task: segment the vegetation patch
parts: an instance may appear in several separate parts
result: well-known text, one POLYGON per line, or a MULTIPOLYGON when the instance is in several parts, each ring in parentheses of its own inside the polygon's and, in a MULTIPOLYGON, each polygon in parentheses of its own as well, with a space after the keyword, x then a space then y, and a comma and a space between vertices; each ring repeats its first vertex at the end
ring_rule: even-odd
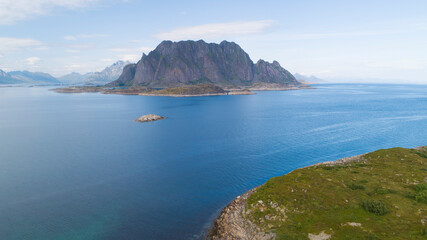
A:
POLYGON ((389 211, 387 207, 383 202, 370 199, 369 199, 361 202, 360 205, 364 210, 375 214, 379 216, 382 216, 388 213, 389 211))
POLYGON ((346 184, 347 187, 353 190, 362 190, 366 188, 362 185, 358 184, 351 182, 353 183, 346 184))
POLYGON ((205 83, 203 84, 191 85, 179 87, 175 87, 167 88, 155 91, 149 92, 149 94, 168 95, 191 95, 212 94, 225 94, 226 92, 225 90, 219 87, 212 84, 209 84, 205 83))

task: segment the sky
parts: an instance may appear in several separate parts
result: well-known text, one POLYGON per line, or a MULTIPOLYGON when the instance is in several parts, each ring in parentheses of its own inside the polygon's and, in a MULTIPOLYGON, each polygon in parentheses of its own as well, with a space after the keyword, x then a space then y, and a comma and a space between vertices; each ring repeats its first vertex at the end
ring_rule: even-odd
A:
POLYGON ((185 0, 176 1, 166 0, 151 1, 147 0, 0 0, 0 69, 5 71, 22 70, 47 72, 57 77, 72 72, 83 73, 100 70, 119 60, 138 61, 142 55, 152 50, 163 40, 202 40, 218 43, 224 40, 236 42, 246 51, 254 62, 263 59, 269 61, 277 60, 287 70, 339 82, 386 82, 427 84, 427 1, 423 0, 383 0, 358 1, 306 0, 263 0, 232 0, 201 1, 185 0))

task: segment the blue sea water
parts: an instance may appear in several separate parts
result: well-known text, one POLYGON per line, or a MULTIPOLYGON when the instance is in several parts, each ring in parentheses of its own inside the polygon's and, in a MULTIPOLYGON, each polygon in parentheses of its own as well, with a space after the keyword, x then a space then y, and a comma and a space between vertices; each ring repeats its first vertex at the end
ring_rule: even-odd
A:
POLYGON ((275 176, 282 175, 294 169, 316 163, 360 154, 382 148, 427 146, 427 85, 388 85, 325 84, 311 90, 259 92, 255 95, 182 98, 129 96, 94 94, 59 94, 44 88, 0 88, 0 240, 125 239, 197 239, 201 237, 221 209, 237 196, 275 176), (164 115, 169 119, 144 124, 133 122, 137 117, 149 113, 164 115))

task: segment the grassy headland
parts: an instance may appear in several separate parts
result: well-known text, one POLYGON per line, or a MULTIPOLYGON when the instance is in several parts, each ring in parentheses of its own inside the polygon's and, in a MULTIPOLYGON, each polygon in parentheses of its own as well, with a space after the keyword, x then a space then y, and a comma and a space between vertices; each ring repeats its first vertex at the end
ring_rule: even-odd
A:
POLYGON ((427 239, 427 147, 414 149, 396 148, 376 151, 362 156, 357 160, 344 163, 333 163, 313 166, 296 170, 283 176, 272 178, 248 198, 247 205, 248 213, 245 217, 266 231, 273 231, 278 239, 303 239, 312 238, 329 235, 331 239, 427 239))
POLYGON ((207 238, 214 239, 303 239, 317 240, 338 239, 427 239, 427 146, 414 149, 396 148, 381 150, 359 156, 342 159, 334 162, 327 162, 295 170, 285 175, 272 178, 263 185, 248 192, 238 197, 223 210, 215 222, 207 238))

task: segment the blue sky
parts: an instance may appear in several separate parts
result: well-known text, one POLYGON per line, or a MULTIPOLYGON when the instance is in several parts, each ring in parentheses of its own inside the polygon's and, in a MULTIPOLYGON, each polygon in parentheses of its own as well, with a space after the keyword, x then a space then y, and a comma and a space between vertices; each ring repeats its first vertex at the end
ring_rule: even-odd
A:
POLYGON ((175 1, 108 0, 0 0, 0 68, 7 71, 16 70, 42 71, 57 76, 72 72, 81 72, 98 71, 118 60, 138 61, 143 52, 147 53, 158 45, 164 39, 174 40, 203 39, 208 42, 235 41, 256 61, 261 58, 268 61, 278 60, 283 67, 294 73, 297 72, 337 81, 374 81, 412 83, 427 83, 427 1, 373 1, 280 1, 220 0, 208 2, 187 0, 175 1))

